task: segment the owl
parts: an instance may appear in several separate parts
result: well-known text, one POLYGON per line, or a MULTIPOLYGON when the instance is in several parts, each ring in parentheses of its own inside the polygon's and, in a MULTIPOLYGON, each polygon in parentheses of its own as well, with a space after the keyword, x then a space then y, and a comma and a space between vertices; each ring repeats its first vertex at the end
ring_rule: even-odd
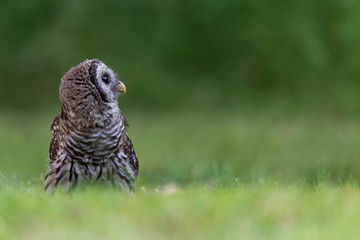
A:
POLYGON ((106 185, 115 187, 128 192, 134 192, 135 183, 138 173, 138 162, 133 145, 127 133, 128 124, 118 106, 118 97, 126 92, 125 86, 111 69, 98 59, 87 60, 72 68, 61 78, 60 91, 60 98, 62 102, 61 113, 55 118, 51 127, 52 135, 49 152, 49 165, 44 182, 45 191, 52 191, 59 187, 67 191, 77 186, 89 183, 102 183, 106 185))

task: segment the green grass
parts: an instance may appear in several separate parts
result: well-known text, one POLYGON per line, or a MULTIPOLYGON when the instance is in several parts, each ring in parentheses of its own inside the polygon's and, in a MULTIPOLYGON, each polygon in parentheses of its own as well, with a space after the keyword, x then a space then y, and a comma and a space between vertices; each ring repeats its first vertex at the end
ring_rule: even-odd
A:
POLYGON ((54 195, 45 195, 42 189, 42 178, 47 166, 46 157, 51 134, 49 128, 55 113, 43 113, 32 116, 12 113, 4 114, 0 118, 0 239, 178 239, 356 239, 360 232, 357 226, 360 220, 360 191, 358 184, 360 173, 360 128, 357 117, 339 117, 303 114, 291 115, 272 112, 225 112, 181 112, 175 113, 153 112, 130 112, 125 115, 130 123, 129 134, 132 139, 140 161, 140 171, 135 195, 128 195, 109 189, 88 188, 68 194, 59 192, 54 195))
POLYGON ((0 191, 0 239, 7 239, 357 239, 360 233, 358 226, 360 219, 360 190, 352 185, 341 187, 327 187, 316 190, 305 189, 295 185, 283 186, 255 184, 255 185, 232 188, 188 188, 171 191, 167 189, 139 191, 135 196, 123 194, 116 191, 95 189, 89 189, 68 194, 59 193, 51 196, 46 195, 37 187, 32 186, 0 191))

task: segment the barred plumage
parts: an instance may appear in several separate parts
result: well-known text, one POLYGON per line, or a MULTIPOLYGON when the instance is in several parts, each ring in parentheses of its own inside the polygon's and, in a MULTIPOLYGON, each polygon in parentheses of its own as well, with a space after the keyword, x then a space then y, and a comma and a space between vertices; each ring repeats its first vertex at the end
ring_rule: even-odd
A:
POLYGON ((128 124, 117 105, 117 99, 120 93, 125 91, 125 86, 118 80, 116 75, 103 63, 96 59, 86 61, 71 69, 62 79, 60 87, 60 97, 63 103, 61 114, 56 117, 51 127, 53 135, 49 152, 49 166, 44 183, 45 190, 50 191, 60 186, 66 190, 87 182, 101 182, 127 191, 134 192, 135 181, 138 173, 138 161, 132 143, 127 134, 127 128, 128 124))

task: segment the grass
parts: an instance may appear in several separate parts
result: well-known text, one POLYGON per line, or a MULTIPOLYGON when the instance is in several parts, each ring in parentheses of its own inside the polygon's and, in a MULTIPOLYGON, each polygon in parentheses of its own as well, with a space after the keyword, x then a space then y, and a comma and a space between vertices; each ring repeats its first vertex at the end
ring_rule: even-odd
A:
POLYGON ((126 116, 130 123, 129 134, 133 141, 140 161, 140 172, 135 196, 123 194, 109 189, 88 188, 69 194, 58 193, 50 196, 43 193, 42 178, 47 165, 46 158, 51 134, 48 130, 55 113, 44 113, 33 116, 10 113, 0 116, 0 225, 0 239, 120 239, 124 238, 133 239, 356 239, 360 232, 357 226, 360 219, 360 191, 358 184, 360 173, 360 134, 360 128, 357 117, 336 118, 329 116, 299 114, 291 116, 272 112, 244 113, 225 112, 218 113, 187 112, 171 113, 129 112, 126 116))
POLYGON ((0 239, 7 239, 357 239, 360 233, 358 226, 360 211, 360 190, 351 184, 341 188, 328 186, 317 191, 300 188, 296 185, 281 186, 255 185, 232 188, 190 188, 180 189, 171 192, 165 189, 156 190, 139 191, 135 196, 122 194, 115 191, 96 189, 89 189, 73 193, 69 195, 60 193, 50 196, 45 195, 39 188, 32 186, 0 191, 0 239))

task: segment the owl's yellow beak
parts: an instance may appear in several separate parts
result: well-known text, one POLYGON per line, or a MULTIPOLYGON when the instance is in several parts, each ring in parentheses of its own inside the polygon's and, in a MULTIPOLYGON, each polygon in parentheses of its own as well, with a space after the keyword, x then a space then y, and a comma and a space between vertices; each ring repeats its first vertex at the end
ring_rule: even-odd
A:
POLYGON ((118 89, 120 92, 120 93, 125 94, 126 92, 126 86, 120 81, 119 80, 118 89))

